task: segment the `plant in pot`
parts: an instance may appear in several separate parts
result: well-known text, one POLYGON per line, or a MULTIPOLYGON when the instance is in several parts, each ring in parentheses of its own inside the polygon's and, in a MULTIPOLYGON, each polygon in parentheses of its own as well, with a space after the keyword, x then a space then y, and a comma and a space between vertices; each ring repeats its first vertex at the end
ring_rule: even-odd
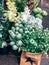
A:
MULTIPOLYGON (((19 21, 19 16, 17 16, 17 14, 16 7, 13 8, 15 9, 11 9, 11 6, 8 5, 12 2, 10 2, 6 4, 10 7, 8 13, 7 11, 8 15, 7 17, 10 21, 15 22, 14 27, 13 25, 10 31, 9 29, 10 39, 10 45, 12 46, 13 50, 20 50, 18 51, 22 50, 21 61, 20 60, 20 65, 27 65, 28 62, 28 65, 30 65, 30 61, 32 65, 34 64, 35 65, 40 65, 40 59, 42 55, 42 53, 44 53, 49 49, 49 45, 48 42, 49 44, 48 38, 49 40, 49 30, 47 29, 43 29, 42 22, 42 20, 38 18, 33 17, 35 16, 30 15, 30 12, 29 14, 27 9, 26 8, 25 13, 23 12, 24 13, 20 13, 22 14, 20 18, 22 17, 21 21, 20 19, 19 21)), ((12 5, 15 3, 10 4, 12 5)))
POLYGON ((29 34, 25 34, 23 41, 25 42, 23 42, 24 44, 22 48, 22 52, 23 50, 21 57, 20 65, 24 65, 22 64, 27 65, 28 63, 28 65, 32 64, 30 65, 40 65, 40 63, 41 57, 43 53, 46 53, 49 48, 49 30, 46 29, 44 30, 36 27, 32 29, 33 31, 30 36, 29 34), (28 35, 27 39, 26 37, 28 35), (47 34, 48 31, 48 36, 47 34), (28 40, 28 38, 29 38, 29 39, 28 40))
MULTIPOLYGON (((21 59, 20 61, 20 65, 28 65, 26 64, 30 65, 30 63, 31 61, 31 64, 38 65, 40 65, 40 60, 43 53, 46 53, 49 48, 49 30, 48 29, 44 29, 42 28, 42 24, 39 25, 39 20, 38 22, 36 18, 34 19, 35 18, 31 16, 30 20, 31 19, 33 20, 24 21, 20 22, 22 21, 18 22, 16 22, 14 26, 10 29, 12 30, 9 30, 10 38, 11 41, 10 44, 12 46, 13 50, 17 50, 18 48, 19 52, 21 48, 22 52, 21 59), (35 21, 37 22, 34 22, 35 21)), ((41 22, 41 21, 40 20, 40 22, 41 22)))
MULTIPOLYGON (((20 62, 20 65, 27 65, 27 63, 28 63, 28 65, 30 65, 30 61, 32 61, 31 64, 37 65, 38 64, 39 65, 40 64, 40 58, 41 58, 42 53, 45 53, 49 47, 47 47, 47 45, 46 45, 46 47, 45 47, 45 44, 48 44, 49 41, 47 40, 47 43, 46 43, 46 38, 49 38, 45 36, 49 36, 44 34, 46 34, 46 31, 43 29, 43 26, 42 26, 42 20, 40 18, 36 18, 34 16, 30 15, 29 10, 27 10, 27 8, 25 9, 25 12, 21 13, 22 14, 21 17, 22 17, 22 20, 19 20, 19 16, 17 16, 17 17, 15 16, 16 18, 18 18, 18 22, 17 21, 13 19, 13 15, 11 19, 8 17, 11 21, 15 22, 15 25, 11 28, 11 30, 9 30, 9 34, 10 34, 10 44, 11 45, 13 50, 19 50, 19 51, 22 50, 23 51, 21 56, 21 62, 20 62), (26 59, 29 59, 29 60, 26 59), (29 62, 26 62, 29 61, 29 62), (42 37, 42 36, 44 36, 42 37), (45 40, 43 41, 43 40, 45 40), (36 57, 34 58, 34 57, 36 57), (23 60, 23 59, 25 59, 23 60), (23 21, 22 21, 23 20, 23 21), (38 59, 37 58, 38 58, 38 59), (34 62, 34 63, 33 62, 34 62), (22 64, 23 63, 23 64, 22 64)), ((10 11, 10 10, 9 10, 10 11)), ((12 12, 12 11, 11 11, 12 12)), ((9 13, 9 12, 8 12, 9 13)), ((14 13, 13 13, 14 14, 14 13)))

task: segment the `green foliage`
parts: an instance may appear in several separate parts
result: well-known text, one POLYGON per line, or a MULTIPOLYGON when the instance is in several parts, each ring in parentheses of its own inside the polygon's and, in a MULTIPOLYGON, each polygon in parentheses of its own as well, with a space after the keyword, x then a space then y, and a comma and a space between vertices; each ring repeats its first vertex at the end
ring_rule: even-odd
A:
POLYGON ((11 27, 11 23, 8 21, 7 21, 3 18, 1 19, 0 20, 0 48, 2 44, 5 40, 8 44, 9 40, 9 35, 8 31, 11 27))
POLYGON ((28 32, 30 33, 24 34, 25 35, 23 39, 24 40, 23 44, 24 42, 24 46, 23 51, 31 52, 35 53, 36 51, 36 53, 45 52, 49 49, 49 30, 47 29, 43 30, 45 29, 41 29, 36 26, 31 29, 33 30, 28 32))
POLYGON ((4 10, 1 6, 0 9, 0 13, 4 12, 4 10))
POLYGON ((37 52, 35 53, 46 52, 49 48, 49 30, 47 29, 43 29, 39 28, 37 24, 36 24, 33 26, 32 26, 27 22, 18 22, 11 28, 13 29, 9 30, 10 38, 10 42, 11 40, 10 45, 12 46, 13 50, 16 50, 20 48, 22 49, 22 51, 30 52, 34 53, 37 52))
POLYGON ((15 2, 18 12, 23 12, 25 7, 27 3, 27 0, 15 0, 15 2))
POLYGON ((4 10, 1 6, 0 8, 0 47, 2 47, 2 44, 4 41, 9 42, 9 35, 8 30, 11 28, 12 24, 12 23, 5 19, 3 15, 4 14, 4 10))
POLYGON ((48 15, 49 14, 45 11, 38 7, 37 7, 33 9, 32 14, 33 15, 37 18, 38 18, 42 19, 43 17, 48 15))

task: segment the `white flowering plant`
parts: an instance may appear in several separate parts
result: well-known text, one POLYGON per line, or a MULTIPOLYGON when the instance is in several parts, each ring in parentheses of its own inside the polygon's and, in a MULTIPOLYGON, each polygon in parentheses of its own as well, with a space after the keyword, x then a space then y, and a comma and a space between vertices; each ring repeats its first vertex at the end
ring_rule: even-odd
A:
POLYGON ((30 14, 35 17, 41 19, 45 16, 49 15, 48 14, 45 10, 43 10, 40 8, 35 6, 37 3, 39 3, 40 0, 34 0, 34 4, 33 4, 35 7, 32 9, 32 12, 30 11, 28 6, 27 5, 27 1, 29 0, 21 0, 23 1, 19 0, 13 0, 15 1, 11 0, 8 0, 6 4, 7 4, 8 10, 6 10, 6 12, 4 14, 5 18, 9 19, 11 22, 15 22, 14 23, 19 21, 19 18, 21 20, 25 19, 26 21, 27 19, 30 15, 30 14), (13 6, 13 7, 12 8, 12 6, 13 6))
POLYGON ((49 48, 49 30, 47 29, 40 28, 36 22, 33 26, 29 23, 24 21, 23 22, 19 22, 15 23, 15 25, 11 28, 13 29, 9 30, 10 38, 10 42, 11 40, 10 45, 12 46, 13 50, 17 50, 18 48, 18 50, 22 49, 20 50, 28 52, 37 53, 46 52, 49 48))

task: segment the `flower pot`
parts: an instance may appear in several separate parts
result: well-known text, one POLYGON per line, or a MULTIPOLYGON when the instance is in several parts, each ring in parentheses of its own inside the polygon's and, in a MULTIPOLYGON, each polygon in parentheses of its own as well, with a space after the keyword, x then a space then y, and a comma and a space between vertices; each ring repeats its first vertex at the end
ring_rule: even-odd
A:
POLYGON ((42 53, 36 54, 28 52, 22 52, 20 61, 20 65, 40 65, 40 64, 42 53))

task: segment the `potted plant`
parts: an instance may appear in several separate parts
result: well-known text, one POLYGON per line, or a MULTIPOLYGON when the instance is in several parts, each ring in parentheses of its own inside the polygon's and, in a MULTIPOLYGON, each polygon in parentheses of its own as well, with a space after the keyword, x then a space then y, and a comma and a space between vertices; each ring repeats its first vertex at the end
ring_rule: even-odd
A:
MULTIPOLYGON (((24 52, 22 52, 22 55, 21 55, 21 61, 20 61, 20 65, 23 65, 24 64, 24 65, 27 65, 28 62, 28 65, 30 65, 31 62, 31 65, 40 65, 40 60, 41 60, 41 57, 43 53, 47 52, 48 49, 49 49, 49 41, 48 40, 49 38, 48 37, 49 37, 49 35, 46 35, 47 34, 48 30, 44 30, 42 29, 42 30, 40 30, 38 29, 38 32, 35 30, 35 28, 33 29, 33 31, 36 31, 30 35, 30 38, 27 40, 25 36, 25 39, 27 41, 27 43, 26 42, 24 42, 24 47, 22 48, 22 51, 24 51, 24 52), (41 32, 43 32, 41 33, 41 32), (44 40, 46 40, 44 41, 44 40), (38 44, 38 43, 40 43, 38 44), (30 53, 30 52, 32 52, 30 53), (40 32, 39 32, 40 31, 40 32), (39 35, 38 35, 39 34, 39 35), (35 36, 34 36, 35 35, 35 36), (37 35, 37 36, 36 35, 37 35), (31 38, 31 39, 30 38, 31 38), (30 39, 30 40, 29 39, 30 39), (29 42, 28 42, 29 41, 29 42), (31 44, 30 44, 31 43, 31 44), (47 43, 48 43, 48 44, 47 43), (37 44, 37 45, 36 45, 37 44)), ((29 38, 29 35, 28 35, 29 38)), ((26 34, 25 35, 26 36, 26 34)), ((37 28, 37 27, 36 27, 37 28)), ((48 34, 49 34, 49 33, 48 34)), ((24 39, 23 39, 24 40, 24 39)))
MULTIPOLYGON (((24 65, 22 64, 26 65, 28 62, 28 65, 30 65, 30 60, 33 62, 31 63, 36 65, 39 64, 40 65, 40 62, 39 62, 41 58, 42 54, 43 53, 47 52, 47 51, 49 48, 49 39, 48 41, 49 37, 49 30, 47 29, 43 29, 42 27, 38 27, 40 26, 36 23, 35 22, 33 26, 32 22, 28 23, 30 22, 24 22, 26 21, 22 22, 19 22, 15 23, 15 25, 11 28, 13 29, 9 30, 10 38, 11 41, 10 44, 14 50, 18 50, 16 49, 20 50, 21 49, 23 51, 21 57, 20 65, 24 65), (34 59, 34 57, 35 57, 35 58, 34 59), (28 61, 28 59, 29 59, 29 60, 28 61)), ((35 18, 35 20, 36 20, 36 19, 35 18)))
MULTIPOLYGON (((41 57, 43 53, 47 52, 47 51, 49 48, 49 43, 48 45, 49 41, 49 30, 47 29, 43 29, 42 23, 42 19, 39 18, 41 17, 35 17, 34 15, 30 15, 30 9, 29 11, 27 7, 26 9, 25 7, 24 12, 20 13, 18 12, 15 6, 15 3, 12 1, 11 1, 7 3, 9 10, 8 10, 6 15, 5 15, 7 19, 8 19, 12 22, 14 22, 14 24, 10 30, 9 30, 10 44, 11 45, 13 50, 18 50, 18 51, 22 50, 21 58, 20 61, 20 65, 28 65, 26 64, 30 65, 31 62, 31 65, 40 65, 40 63, 41 57), (11 7, 11 5, 14 7, 14 9, 11 7), (11 4, 10 6, 9 4, 10 4, 11 4), (7 15, 8 13, 8 17, 7 15)), ((40 10, 39 7, 38 10, 40 10)), ((33 13, 35 10, 34 8, 34 10, 33 13)), ((39 15, 39 12, 38 13, 39 15)))

